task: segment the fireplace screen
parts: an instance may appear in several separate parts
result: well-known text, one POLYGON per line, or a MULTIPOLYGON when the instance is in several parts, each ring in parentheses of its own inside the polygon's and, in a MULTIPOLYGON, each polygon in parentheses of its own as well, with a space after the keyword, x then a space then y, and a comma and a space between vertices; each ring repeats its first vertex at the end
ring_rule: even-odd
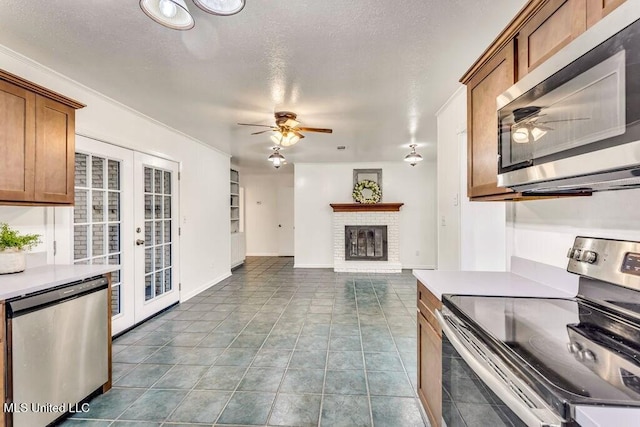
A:
POLYGON ((387 226, 345 226, 345 260, 359 260, 384 261, 388 261, 387 246, 387 226))

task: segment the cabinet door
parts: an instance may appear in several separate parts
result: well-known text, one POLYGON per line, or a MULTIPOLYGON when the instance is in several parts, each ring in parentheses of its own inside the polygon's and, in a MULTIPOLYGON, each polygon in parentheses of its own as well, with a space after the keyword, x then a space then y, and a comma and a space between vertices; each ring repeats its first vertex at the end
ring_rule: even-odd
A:
POLYGON ((526 23, 520 31, 517 37, 518 55, 518 80, 539 65, 586 30, 586 5, 585 0, 551 0, 526 23))
POLYGON ((23 201, 27 202, 33 200, 34 192, 34 179, 33 174, 35 150, 35 94, 5 81, 0 80, 0 201, 23 201))
POLYGON ((438 427, 442 426, 442 342, 441 338, 420 313, 418 313, 418 390, 418 394, 428 416, 431 426, 438 427))
POLYGON ((75 143, 74 135, 75 121, 75 110, 72 108, 50 99, 36 95, 36 140, 35 175, 35 199, 39 202, 52 203, 73 204, 74 198, 74 177, 75 143))
POLYGON ((491 59, 487 62, 467 84, 468 104, 468 164, 467 187, 469 198, 513 192, 511 190, 497 186, 497 150, 498 128, 497 107, 496 98, 515 83, 514 44, 512 40, 491 59))
POLYGON ((626 1, 624 0, 587 0, 586 6, 587 10, 586 11, 587 28, 591 27, 594 24, 620 5, 626 1))

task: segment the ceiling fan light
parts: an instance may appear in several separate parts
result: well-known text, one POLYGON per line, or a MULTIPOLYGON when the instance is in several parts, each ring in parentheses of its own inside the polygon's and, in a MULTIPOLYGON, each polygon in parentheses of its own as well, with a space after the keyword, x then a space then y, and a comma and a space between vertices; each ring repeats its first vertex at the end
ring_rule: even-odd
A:
POLYGON ((531 134, 533 138, 534 142, 537 141, 544 136, 547 132, 547 131, 535 126, 531 129, 531 134))
POLYGON ((280 145, 283 137, 281 136, 283 135, 278 132, 277 132, 269 138, 271 139, 271 140, 274 144, 279 145, 280 145))
POLYGON ((516 143, 521 144, 530 142, 530 133, 529 129, 525 126, 522 126, 517 128, 513 127, 511 137, 512 135, 512 140, 516 143))
POLYGON ((282 138, 280 144, 280 145, 284 147, 288 147, 296 144, 300 139, 300 137, 299 137, 292 132, 287 132, 282 138))
POLYGON ((185 0, 140 0, 139 4, 143 12, 154 21, 170 29, 183 30, 187 30, 193 28, 195 24, 194 20, 188 10, 185 0))
POLYGON ((196 6, 208 13, 216 15, 227 16, 235 14, 239 12, 244 8, 245 4, 245 0, 193 0, 196 6))

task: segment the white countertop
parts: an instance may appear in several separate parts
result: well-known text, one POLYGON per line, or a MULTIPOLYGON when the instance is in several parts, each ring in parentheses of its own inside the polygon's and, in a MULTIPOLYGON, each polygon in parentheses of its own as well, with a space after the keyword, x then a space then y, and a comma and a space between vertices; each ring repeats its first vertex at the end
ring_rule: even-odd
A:
POLYGON ((577 294, 572 290, 558 288, 526 278, 511 272, 461 271, 417 270, 413 270, 413 275, 433 293, 438 299, 442 299, 442 294, 501 296, 560 298, 573 298, 577 294))
POLYGON ((593 406, 578 406, 576 409, 576 421, 583 427, 637 427, 640 423, 640 409, 636 408, 607 407, 593 406))
POLYGON ((23 272, 3 275, 0 275, 0 300, 4 300, 23 295, 44 290, 69 283, 100 275, 117 270, 119 265, 47 265, 28 268, 23 272))

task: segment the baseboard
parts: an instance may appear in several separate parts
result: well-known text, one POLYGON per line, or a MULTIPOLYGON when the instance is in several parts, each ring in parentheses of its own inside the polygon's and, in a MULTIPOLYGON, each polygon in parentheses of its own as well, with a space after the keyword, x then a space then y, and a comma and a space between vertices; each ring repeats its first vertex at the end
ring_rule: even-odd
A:
POLYGON ((433 265, 405 265, 403 264, 402 268, 405 269, 410 269, 429 270, 436 270, 437 268, 437 266, 433 265))
POLYGON ((294 268, 334 268, 334 264, 305 264, 295 263, 294 261, 294 268))
POLYGON ((222 275, 210 282, 190 292, 185 294, 181 294, 180 299, 180 303, 185 302, 202 292, 217 284, 223 280, 231 276, 231 271, 222 275))
POLYGON ((246 253, 245 256, 250 257, 248 256, 257 257, 276 257, 280 255, 277 253, 246 253))

